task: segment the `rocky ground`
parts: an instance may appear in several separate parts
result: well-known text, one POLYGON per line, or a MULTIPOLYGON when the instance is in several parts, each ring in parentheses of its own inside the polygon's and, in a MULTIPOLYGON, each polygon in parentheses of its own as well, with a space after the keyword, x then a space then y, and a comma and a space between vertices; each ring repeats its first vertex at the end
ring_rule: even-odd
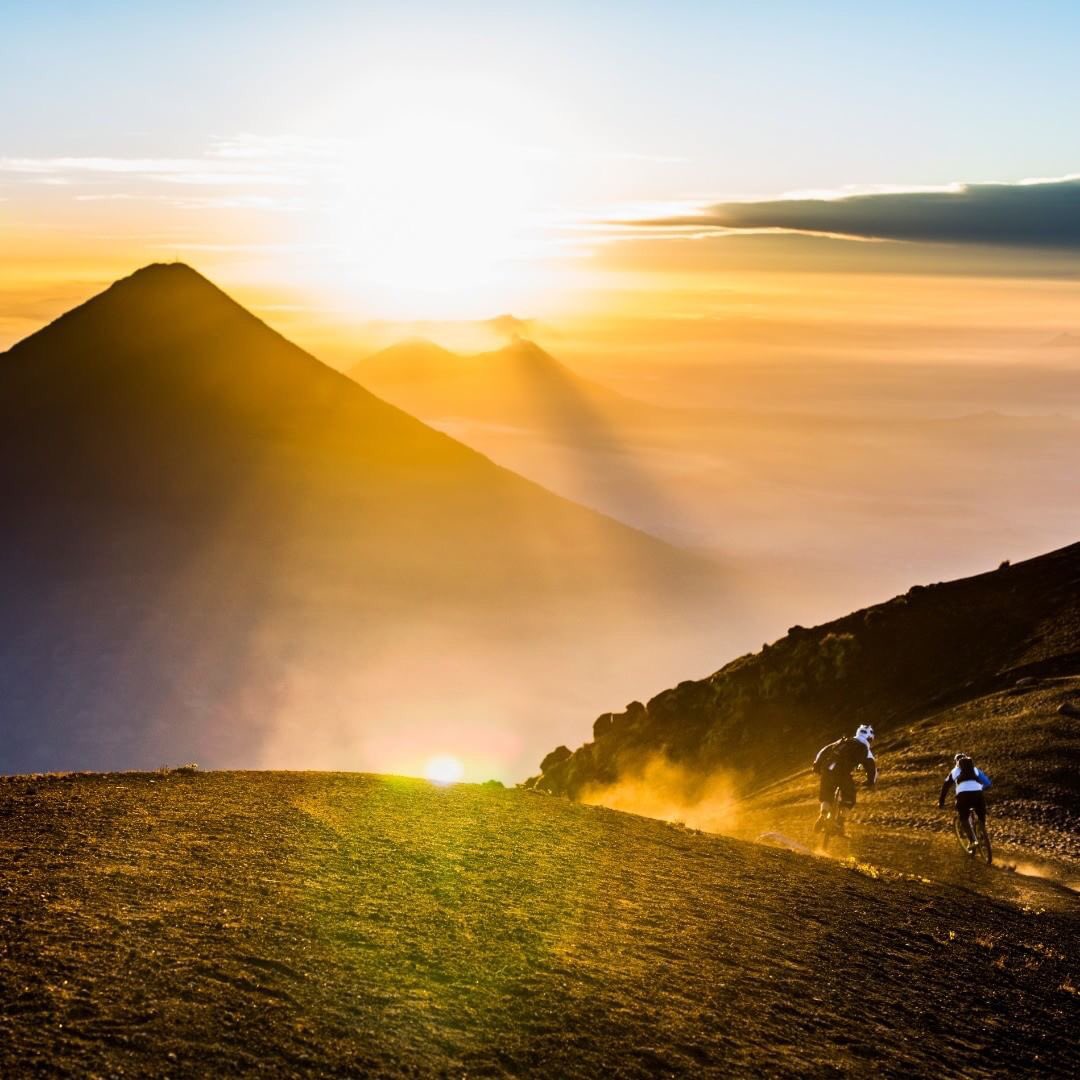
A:
MULTIPOLYGON (((11 778, 0 784, 0 1076, 419 1076, 647 1076, 679 1074, 966 1076, 1078 1073, 1080 922, 1071 894, 1045 886, 1062 903, 1018 902, 893 871, 863 859, 824 860, 522 791, 339 774, 174 773, 11 778)), ((920 808, 884 787, 862 829, 920 808)), ((902 750, 886 762, 901 793, 902 750)))

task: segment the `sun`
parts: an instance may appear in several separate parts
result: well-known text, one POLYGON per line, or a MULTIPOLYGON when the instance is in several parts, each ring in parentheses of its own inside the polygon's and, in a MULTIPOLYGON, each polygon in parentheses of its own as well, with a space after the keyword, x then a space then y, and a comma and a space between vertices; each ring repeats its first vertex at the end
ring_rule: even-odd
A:
POLYGON ((321 260, 337 289, 381 306, 393 317, 473 317, 506 306, 507 274, 521 276, 538 243, 534 182, 539 170, 508 114, 494 107, 499 95, 489 90, 483 97, 449 83, 419 77, 409 86, 396 81, 370 90, 382 105, 376 116, 366 116, 354 130, 325 187, 317 191, 310 217, 321 260))
POLYGON ((464 774, 464 766, 460 759, 451 755, 438 755, 427 762, 425 769, 425 777, 436 784, 447 785, 460 781, 464 774))

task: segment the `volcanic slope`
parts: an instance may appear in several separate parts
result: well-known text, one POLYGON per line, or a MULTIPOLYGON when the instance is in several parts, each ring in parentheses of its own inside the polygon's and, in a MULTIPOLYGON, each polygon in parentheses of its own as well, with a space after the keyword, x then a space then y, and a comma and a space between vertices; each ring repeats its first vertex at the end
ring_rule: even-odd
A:
POLYGON ((1075 1075, 1080 1065, 1077 1043, 1077 912, 1024 911, 958 889, 687 831, 660 822, 512 790, 340 774, 171 774, 11 778, 0 786, 0 1071, 3 1075, 276 1076, 446 1075, 567 1076, 693 1074, 942 1076, 1075 1075))
MULTIPOLYGON (((1049 880, 1080 892, 1080 677, 1041 679, 971 700, 890 731, 876 745, 881 779, 873 793, 857 787, 857 807, 848 817, 845 837, 833 844, 833 853, 965 885, 998 897, 1031 902, 1029 877, 1049 880), (937 805, 942 782, 958 749, 971 753, 993 781, 987 800, 995 865, 991 871, 959 854, 952 830, 952 798, 942 812, 937 805)), ((807 769, 757 790, 740 803, 730 822, 733 835, 815 846, 819 839, 812 832, 818 789, 817 778, 807 769)))
POLYGON ((883 769, 882 794, 865 807, 871 821, 891 816, 917 826, 938 819, 935 799, 955 750, 972 752, 997 781, 993 792, 1001 839, 1018 856, 1060 857, 1080 872, 1080 851, 1076 843, 1080 810, 1080 544, 1053 553, 967 579, 910 590, 906 595, 813 629, 793 627, 784 638, 755 655, 740 658, 704 680, 684 682, 648 701, 597 718, 593 740, 573 753, 564 747, 550 753, 535 784, 543 790, 604 801, 621 782, 643 774, 656 759, 675 766, 685 780, 684 801, 692 804, 694 785, 702 777, 724 775, 734 796, 759 793, 743 826, 762 830, 793 827, 794 815, 801 815, 804 832, 813 818, 813 781, 807 768, 818 747, 868 722, 876 728, 883 769))
POLYGON ((555 497, 392 407, 289 343, 186 265, 147 266, 0 355, 0 491, 6 522, 0 541, 0 583, 5 601, 0 626, 0 770, 146 765, 192 757, 219 764, 387 762, 386 732, 406 718, 446 731, 454 707, 532 732, 539 750, 544 721, 572 699, 593 699, 629 661, 670 670, 680 649, 701 647, 701 619, 719 622, 714 569, 625 526, 555 497), (521 689, 540 677, 553 689, 546 702, 521 689), (620 626, 618 640, 588 627, 593 620, 620 626))

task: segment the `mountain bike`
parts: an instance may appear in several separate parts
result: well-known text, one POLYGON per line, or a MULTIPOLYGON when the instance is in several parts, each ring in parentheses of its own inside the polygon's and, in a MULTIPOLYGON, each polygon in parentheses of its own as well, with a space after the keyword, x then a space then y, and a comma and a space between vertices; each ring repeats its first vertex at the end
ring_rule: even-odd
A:
POLYGON ((829 809, 822 826, 822 849, 827 851, 830 840, 835 836, 844 836, 844 815, 841 786, 837 785, 834 790, 829 809))
POLYGON ((975 841, 974 850, 969 850, 970 842, 965 831, 963 822, 959 813, 954 814, 954 830, 958 843, 965 854, 971 857, 978 858, 988 865, 992 864, 992 851, 989 837, 981 819, 972 807, 967 812, 967 822, 975 841))

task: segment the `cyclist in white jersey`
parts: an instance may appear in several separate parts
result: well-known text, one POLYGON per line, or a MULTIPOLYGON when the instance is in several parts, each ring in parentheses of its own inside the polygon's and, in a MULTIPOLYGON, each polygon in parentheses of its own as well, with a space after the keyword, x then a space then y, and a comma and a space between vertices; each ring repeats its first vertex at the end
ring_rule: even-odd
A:
POLYGON ((939 807, 944 807, 944 803, 950 787, 955 787, 955 809, 968 841, 969 853, 975 849, 976 839, 971 833, 968 817, 970 810, 974 809, 984 829, 986 825, 986 805, 984 791, 992 786, 992 782, 986 774, 976 766, 972 758, 964 753, 957 753, 954 760, 955 764, 944 780, 939 797, 939 807))

